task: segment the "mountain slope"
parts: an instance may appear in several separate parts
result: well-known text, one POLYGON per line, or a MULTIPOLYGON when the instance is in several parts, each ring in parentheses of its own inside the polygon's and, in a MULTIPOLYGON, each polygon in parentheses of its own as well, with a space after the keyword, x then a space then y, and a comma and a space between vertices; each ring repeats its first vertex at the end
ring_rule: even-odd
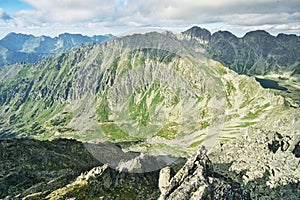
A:
POLYGON ((137 199, 154 199, 159 196, 158 179, 158 170, 141 174, 131 173, 115 170, 100 162, 85 148, 85 144, 74 140, 60 139, 49 141, 40 141, 29 139, 9 139, 0 141, 0 199, 52 199, 50 200, 75 197, 82 199, 98 199, 103 196, 110 199, 126 199, 130 198, 137 199))
POLYGON ((1 69, 0 106, 1 123, 0 128, 2 138, 14 136, 31 136, 42 139, 65 137, 89 141, 97 141, 108 140, 121 143, 129 149, 154 154, 169 154, 184 156, 188 153, 194 151, 200 144, 204 144, 209 148, 213 147, 218 141, 225 142, 247 133, 248 127, 255 126, 283 132, 299 130, 298 109, 290 107, 283 97, 274 95, 271 91, 265 90, 252 78, 238 75, 215 61, 208 59, 204 51, 196 51, 169 32, 160 34, 155 32, 142 35, 138 34, 112 40, 100 45, 92 45, 78 48, 66 53, 62 53, 35 65, 17 65, 1 69))
POLYGON ((275 74, 288 75, 299 75, 300 71, 300 47, 300 37, 295 35, 278 34, 276 37, 271 35, 267 32, 262 30, 249 32, 245 34, 242 38, 239 38, 227 31, 219 31, 212 34, 208 31, 199 27, 193 27, 183 32, 183 33, 188 40, 193 40, 198 42, 208 51, 212 58, 219 61, 226 66, 235 71, 241 74, 254 75, 263 75, 275 73, 275 74))
POLYGON ((94 43, 99 44, 108 40, 114 37, 113 35, 99 35, 91 37, 80 35, 82 34, 73 34, 65 33, 53 38, 46 36, 34 37, 36 36, 17 33, 11 33, 0 40, 0 66, 11 64, 14 64, 19 62, 26 63, 34 63, 55 53, 78 46, 88 43, 94 43))

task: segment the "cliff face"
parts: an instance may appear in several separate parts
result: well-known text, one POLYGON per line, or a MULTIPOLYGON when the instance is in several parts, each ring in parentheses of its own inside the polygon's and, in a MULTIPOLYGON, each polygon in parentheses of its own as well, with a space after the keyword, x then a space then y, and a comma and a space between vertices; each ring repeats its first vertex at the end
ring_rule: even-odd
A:
POLYGON ((240 74, 255 75, 278 74, 282 74, 286 73, 290 75, 299 75, 300 71, 300 59, 299 61, 300 53, 299 49, 300 43, 300 37, 295 35, 280 34, 276 37, 271 35, 265 31, 254 31, 246 33, 243 37, 239 38, 227 31, 219 31, 212 34, 208 31, 199 27, 194 27, 182 33, 190 40, 195 40, 201 44, 208 51, 212 58, 219 61, 226 66, 240 74))

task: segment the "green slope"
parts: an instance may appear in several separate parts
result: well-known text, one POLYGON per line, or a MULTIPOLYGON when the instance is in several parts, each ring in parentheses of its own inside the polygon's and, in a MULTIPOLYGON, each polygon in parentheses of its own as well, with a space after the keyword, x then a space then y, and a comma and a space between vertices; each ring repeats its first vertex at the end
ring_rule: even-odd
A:
POLYGON ((257 126, 265 129, 272 128, 284 131, 291 129, 292 119, 299 115, 296 109, 290 107, 283 97, 274 95, 271 91, 263 89, 253 78, 239 75, 224 67, 219 63, 210 59, 200 50, 195 51, 174 35, 168 32, 160 34, 155 32, 142 35, 138 34, 115 39, 101 45, 81 47, 70 52, 61 54, 34 65, 18 65, 0 70, 0 137, 23 136, 34 137, 40 139, 50 139, 64 137, 93 142, 107 140, 122 143, 126 142, 126 147, 130 150, 146 152, 153 154, 171 154, 183 156, 197 148, 201 143, 211 148, 219 141, 224 142, 246 134, 249 126, 257 126), (270 117, 273 125, 269 127, 265 126, 270 117))

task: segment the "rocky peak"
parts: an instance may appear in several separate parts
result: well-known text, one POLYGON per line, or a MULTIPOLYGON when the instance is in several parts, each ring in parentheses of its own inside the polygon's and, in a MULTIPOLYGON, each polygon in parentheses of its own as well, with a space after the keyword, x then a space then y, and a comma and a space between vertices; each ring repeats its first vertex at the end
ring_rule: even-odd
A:
POLYGON ((170 176, 171 171, 167 168, 162 169, 160 173, 159 186, 161 193, 159 200, 165 200, 170 199, 174 200, 201 199, 247 199, 248 194, 244 193, 242 188, 239 186, 234 186, 228 183, 225 178, 218 175, 214 173, 211 166, 211 162, 208 157, 206 148, 203 146, 201 146, 194 157, 190 158, 181 169, 177 172, 175 176, 171 178, 167 185, 166 181, 170 176))
POLYGON ((228 31, 219 31, 217 32, 212 34, 212 40, 225 39, 231 41, 238 41, 238 37, 235 36, 235 35, 228 31))
POLYGON ((12 32, 7 35, 1 40, 0 41, 0 45, 5 47, 10 50, 14 51, 18 51, 22 49, 24 44, 26 41, 31 39, 35 37, 33 35, 29 35, 25 34, 17 33, 12 32))
POLYGON ((253 38, 260 37, 274 37, 267 32, 268 31, 262 30, 257 30, 255 31, 251 31, 246 33, 244 37, 244 38, 251 37, 255 37, 253 38))
POLYGON ((266 31, 262 30, 251 31, 247 33, 243 37, 239 38, 233 34, 227 31, 220 31, 216 32, 211 35, 207 30, 197 27, 193 27, 183 32, 183 38, 190 42, 193 46, 199 45, 203 46, 210 56, 215 60, 220 62, 229 68, 241 74, 254 75, 263 75, 275 73, 292 73, 295 75, 299 74, 299 47, 300 37, 296 35, 292 35, 280 34, 275 37, 266 31))
MULTIPOLYGON (((165 189, 161 191, 162 193, 159 199, 161 200, 166 199, 187 199, 194 198, 202 196, 205 189, 208 185, 208 181, 206 176, 206 172, 209 161, 208 157, 206 155, 206 149, 202 146, 197 152, 195 156, 187 161, 186 163, 176 174, 170 181, 168 185, 165 189)), ((161 176, 162 177, 168 177, 166 176, 162 176, 165 173, 161 173, 161 176)), ((164 181, 161 177, 159 183, 164 181)), ((170 171, 166 171, 167 173, 170 171)))
POLYGON ((210 41, 211 37, 211 33, 206 29, 195 26, 183 32, 183 34, 189 36, 191 38, 197 38, 207 42, 210 41))
POLYGON ((285 34, 281 33, 277 35, 276 38, 281 41, 283 42, 290 43, 288 42, 294 43, 298 42, 299 44, 300 40, 300 37, 294 34, 285 34))

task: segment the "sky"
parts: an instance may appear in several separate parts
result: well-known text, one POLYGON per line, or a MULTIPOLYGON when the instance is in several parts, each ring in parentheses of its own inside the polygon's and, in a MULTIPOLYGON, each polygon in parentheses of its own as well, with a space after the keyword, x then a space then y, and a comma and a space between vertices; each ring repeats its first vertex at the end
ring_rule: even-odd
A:
POLYGON ((274 35, 280 33, 295 34, 300 35, 300 0, 0 0, 0 38, 11 32, 31 34, 38 36, 42 35, 55 36, 61 33, 80 33, 86 35, 92 35, 109 34, 120 35, 141 30, 150 29, 166 29, 175 32, 181 32, 191 27, 196 25, 214 32, 220 30, 228 30, 239 36, 243 36, 247 31, 256 30, 265 30, 274 35))

